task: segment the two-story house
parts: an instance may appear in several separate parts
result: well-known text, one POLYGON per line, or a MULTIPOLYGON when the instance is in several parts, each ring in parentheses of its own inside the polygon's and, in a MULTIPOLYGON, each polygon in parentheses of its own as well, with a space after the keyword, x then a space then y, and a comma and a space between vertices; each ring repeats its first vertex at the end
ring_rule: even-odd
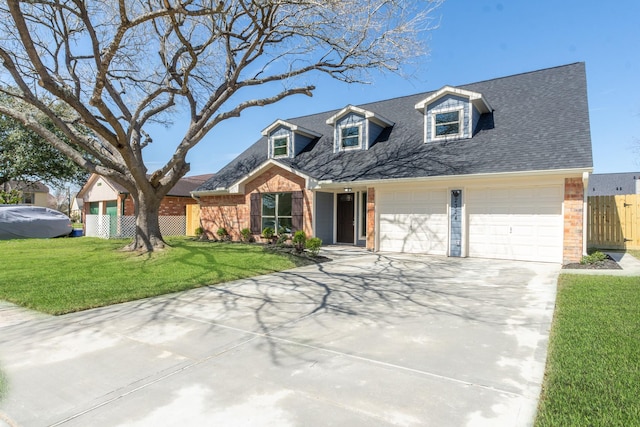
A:
POLYGON ((348 105, 342 109, 274 122, 265 128, 260 139, 191 194, 200 202, 202 224, 211 237, 223 226, 236 238, 244 227, 257 236, 266 226, 289 233, 297 229, 321 238, 325 244, 365 245, 369 250, 569 263, 579 260, 585 249, 585 186, 593 166, 584 62, 458 86, 449 86, 433 91, 358 106, 348 105))

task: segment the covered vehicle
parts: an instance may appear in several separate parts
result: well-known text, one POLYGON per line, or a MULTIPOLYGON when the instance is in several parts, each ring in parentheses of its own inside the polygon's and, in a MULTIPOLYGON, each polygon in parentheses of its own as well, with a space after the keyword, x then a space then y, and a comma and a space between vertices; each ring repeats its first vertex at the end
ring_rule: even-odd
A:
POLYGON ((70 218, 62 213, 55 210, 43 207, 26 205, 0 205, 0 240, 27 238, 51 238, 69 235, 72 230, 70 218))

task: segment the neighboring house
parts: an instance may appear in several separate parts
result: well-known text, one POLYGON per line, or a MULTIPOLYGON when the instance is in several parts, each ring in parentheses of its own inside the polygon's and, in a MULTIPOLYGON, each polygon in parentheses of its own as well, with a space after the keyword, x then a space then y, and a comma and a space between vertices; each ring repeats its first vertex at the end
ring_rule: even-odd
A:
POLYGON ((84 202, 82 198, 74 197, 72 201, 72 204, 70 210, 70 217, 75 221, 81 221, 82 219, 82 215, 84 202))
POLYGON ((45 207, 49 207, 49 188, 45 185, 39 182, 35 182, 17 181, 13 180, 3 184, 3 191, 9 191, 16 190, 20 192, 21 198, 21 203, 31 205, 45 207))
MULTIPOLYGON (((93 173, 76 196, 82 201, 83 221, 86 227, 86 235, 98 234, 107 237, 115 235, 122 236, 131 234, 135 219, 135 209, 133 199, 125 188, 106 178, 93 173), (94 227, 91 221, 87 224, 85 220, 89 215, 98 216, 107 216, 115 218, 126 217, 131 220, 125 225, 112 221, 105 226, 109 229, 97 230, 102 227, 98 222, 94 227), (127 228, 126 233, 119 228, 127 228)), ((160 217, 185 217, 187 206, 198 203, 191 196, 191 191, 213 176, 211 174, 183 178, 174 186, 162 200, 159 211, 160 217)))
POLYGON ((589 176, 588 190, 588 196, 604 196, 617 195, 640 194, 640 172, 628 172, 626 173, 593 174, 589 176))
POLYGON ((225 227, 236 240, 241 229, 248 228, 257 237, 267 225, 288 233, 299 230, 321 238, 325 244, 365 245, 369 250, 568 263, 578 261, 585 251, 585 186, 592 167, 592 155, 584 62, 567 65, 428 92, 286 120, 277 120, 262 131, 263 137, 191 194, 200 201, 202 225, 209 236, 214 236, 218 227, 225 227))

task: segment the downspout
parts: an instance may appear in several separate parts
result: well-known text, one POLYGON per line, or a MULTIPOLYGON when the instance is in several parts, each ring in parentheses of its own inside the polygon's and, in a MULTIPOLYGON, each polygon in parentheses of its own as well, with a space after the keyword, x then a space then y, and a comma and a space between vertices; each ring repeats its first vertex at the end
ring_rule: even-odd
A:
POLYGON ((587 245, 588 229, 587 231, 588 223, 588 188, 589 172, 583 172, 582 180, 583 184, 583 256, 587 254, 587 245))

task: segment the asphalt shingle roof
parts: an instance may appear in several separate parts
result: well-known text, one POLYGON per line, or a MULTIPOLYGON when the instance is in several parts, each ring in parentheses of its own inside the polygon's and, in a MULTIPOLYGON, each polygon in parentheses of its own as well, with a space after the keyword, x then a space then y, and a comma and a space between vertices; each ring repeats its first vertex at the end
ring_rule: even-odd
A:
POLYGON ((591 174, 589 178, 588 191, 588 196, 601 196, 614 195, 637 194, 636 181, 640 179, 640 172, 629 172, 627 173, 591 174))
MULTIPOLYGON (((333 127, 326 124, 326 120, 341 109, 285 120, 290 123, 309 129, 323 135, 293 159, 276 160, 317 180, 330 180, 337 182, 399 178, 405 178, 582 168, 592 168, 592 155, 584 62, 568 65, 458 86, 463 89, 481 93, 494 109, 493 113, 483 114, 472 138, 453 141, 424 143, 424 115, 413 107, 435 91, 386 100, 357 106, 393 121, 395 125, 385 130, 369 150, 333 153, 333 127)), ((263 137, 196 190, 203 191, 227 188, 267 160, 267 138, 263 137)))

